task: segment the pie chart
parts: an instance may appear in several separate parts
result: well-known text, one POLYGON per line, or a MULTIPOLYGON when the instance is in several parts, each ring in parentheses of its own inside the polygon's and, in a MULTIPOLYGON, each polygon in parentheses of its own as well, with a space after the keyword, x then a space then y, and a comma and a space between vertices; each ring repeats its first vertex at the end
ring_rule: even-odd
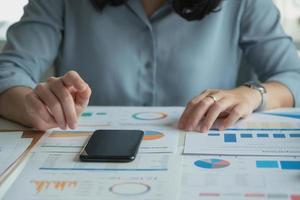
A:
POLYGON ((117 195, 124 196, 135 196, 142 195, 150 191, 150 186, 146 184, 137 182, 123 182, 125 183, 120 183, 113 185, 109 188, 109 191, 117 195))
POLYGON ((160 132, 156 131, 144 131, 144 135, 143 140, 153 140, 162 139, 160 138, 164 137, 164 134, 160 132))
POLYGON ((138 112, 140 113, 136 113, 132 115, 133 118, 137 120, 158 120, 163 119, 167 117, 167 114, 162 112, 138 112))
POLYGON ((214 169, 225 168, 229 166, 231 164, 228 161, 219 159, 206 159, 202 160, 199 160, 194 163, 195 166, 201 168, 210 169, 214 169))

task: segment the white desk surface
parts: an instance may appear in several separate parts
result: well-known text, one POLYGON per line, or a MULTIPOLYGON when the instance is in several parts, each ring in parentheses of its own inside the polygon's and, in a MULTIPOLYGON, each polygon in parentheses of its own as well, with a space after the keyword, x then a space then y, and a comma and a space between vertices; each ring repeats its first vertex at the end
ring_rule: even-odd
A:
MULTIPOLYGON (((0 184, 0 199, 2 199, 5 194, 10 187, 22 171, 28 161, 28 157, 30 156, 27 156, 27 160, 26 158, 13 172, 5 181, 1 186, 0 184)), ((27 128, 20 125, 1 118, 0 119, 0 131, 13 130, 11 131, 22 130, 31 130, 27 128)), ((180 137, 178 145, 178 151, 179 153, 182 152, 182 149, 184 145, 185 139, 185 134, 181 134, 180 137)))

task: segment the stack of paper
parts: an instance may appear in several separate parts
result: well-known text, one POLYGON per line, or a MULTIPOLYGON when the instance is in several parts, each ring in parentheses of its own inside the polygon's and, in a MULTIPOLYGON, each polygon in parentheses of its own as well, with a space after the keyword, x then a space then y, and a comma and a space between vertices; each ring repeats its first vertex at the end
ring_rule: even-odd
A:
POLYGON ((78 130, 72 131, 64 131, 57 129, 48 132, 39 142, 26 167, 7 193, 4 199, 45 199, 103 199, 107 200, 120 199, 145 200, 187 199, 192 200, 207 199, 218 200, 247 200, 251 199, 286 200, 300 200, 300 110, 277 110, 266 113, 255 114, 227 130, 222 132, 215 130, 205 134, 201 133, 186 133, 184 150, 183 154, 178 150, 180 146, 179 139, 181 135, 185 133, 177 129, 176 125, 183 108, 128 108, 90 107, 80 117, 78 130), (141 145, 139 153, 135 161, 131 163, 79 163, 78 154, 92 133, 95 129, 140 129, 145 131, 145 135, 141 145))
POLYGON ((0 175, 4 173, 25 151, 29 146, 31 143, 32 139, 26 138, 21 138, 22 134, 22 132, 0 132, 0 175))
POLYGON ((47 132, 39 142, 33 154, 24 170, 6 194, 4 199, 91 199, 130 199, 145 200, 178 199, 181 174, 181 157, 177 151, 179 136, 184 133, 176 129, 175 126, 179 113, 177 109, 171 108, 158 108, 154 109, 144 108, 104 108, 90 107, 81 116, 78 129, 74 131, 64 131, 57 129, 47 132), (135 161, 128 163, 92 163, 80 162, 78 158, 78 154, 81 150, 92 133, 95 129, 138 129, 143 130, 145 134, 135 161), (16 190, 21 191, 16 194, 16 190))

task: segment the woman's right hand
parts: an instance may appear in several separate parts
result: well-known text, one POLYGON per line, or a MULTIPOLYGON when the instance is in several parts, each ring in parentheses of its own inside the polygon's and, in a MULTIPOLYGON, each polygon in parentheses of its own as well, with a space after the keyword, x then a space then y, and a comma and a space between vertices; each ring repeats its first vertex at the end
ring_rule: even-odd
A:
POLYGON ((77 72, 73 71, 70 71, 63 76, 58 78, 52 77, 48 78, 46 82, 41 83, 37 85, 35 89, 28 93, 25 97, 25 108, 26 116, 28 116, 28 123, 33 127, 40 130, 46 130, 52 128, 58 127, 64 130, 68 128, 74 129, 76 128, 77 120, 81 113, 85 108, 88 104, 91 93, 91 90, 87 83, 83 80, 77 72))

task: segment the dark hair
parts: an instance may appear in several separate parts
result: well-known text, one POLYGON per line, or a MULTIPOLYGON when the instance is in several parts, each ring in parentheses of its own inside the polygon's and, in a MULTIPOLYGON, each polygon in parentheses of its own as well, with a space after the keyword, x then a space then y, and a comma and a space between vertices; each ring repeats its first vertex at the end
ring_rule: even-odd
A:
MULTIPOLYGON (((215 12, 218 7, 220 4, 221 0, 173 0, 173 7, 176 12, 181 16, 187 20, 189 21, 196 20, 201 20, 206 16, 212 12, 215 12)), ((119 6, 127 2, 129 0, 90 0, 97 10, 102 10, 105 6, 110 5, 115 6, 119 6)))

